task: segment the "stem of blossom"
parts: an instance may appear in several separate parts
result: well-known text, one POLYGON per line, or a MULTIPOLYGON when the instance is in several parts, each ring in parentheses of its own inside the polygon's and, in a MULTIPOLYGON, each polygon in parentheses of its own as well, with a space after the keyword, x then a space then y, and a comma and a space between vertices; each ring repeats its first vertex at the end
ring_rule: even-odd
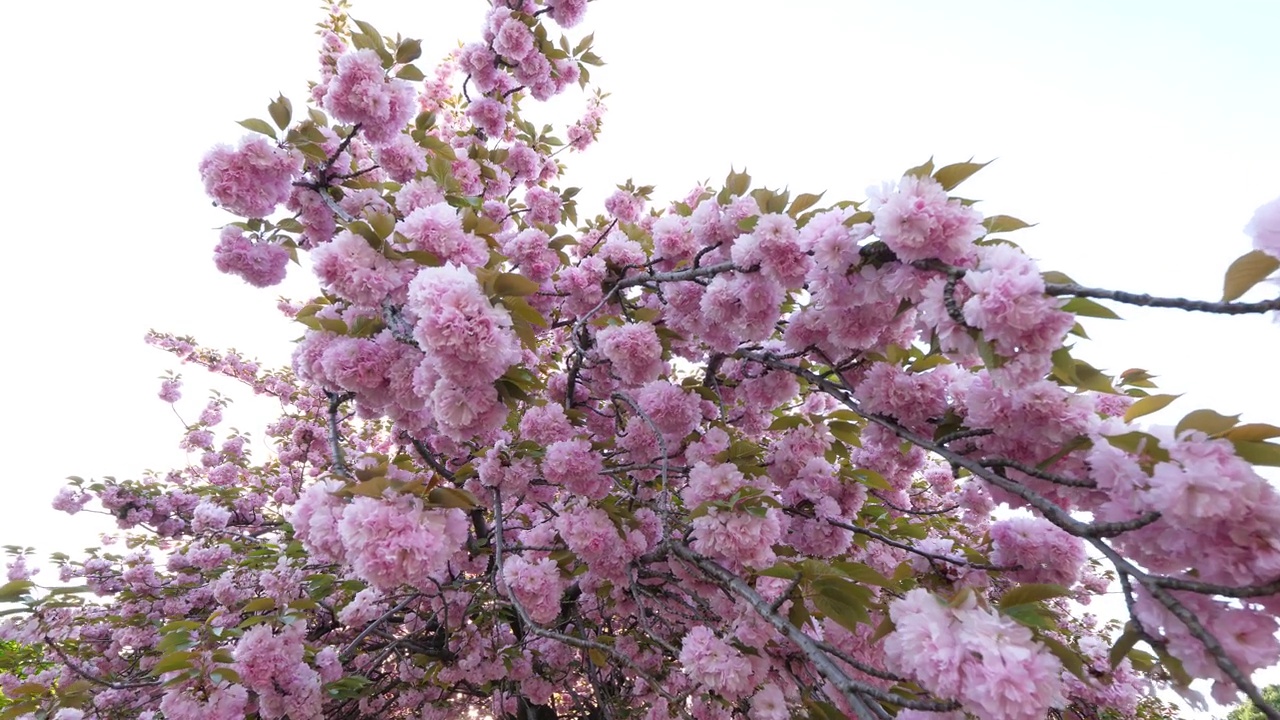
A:
POLYGON ((1119 572, 1131 575, 1159 602, 1184 624, 1193 636, 1197 638, 1214 659, 1216 664, 1253 702, 1269 720, 1280 720, 1280 711, 1270 705, 1252 682, 1227 655, 1219 640, 1208 631, 1195 615, 1149 575, 1139 569, 1101 540, 1091 539, 1091 543, 1109 559, 1119 572))
MULTIPOLYGON (((611 646, 546 629, 533 622, 513 592, 508 592, 508 599, 518 616, 524 628, 533 634, 584 650, 597 650, 617 659, 629 667, 652 688, 668 701, 675 701, 674 697, 663 688, 661 684, 637 664, 635 660, 619 652, 611 646)), ((494 492, 494 549, 497 572, 501 572, 504 545, 501 491, 495 487, 494 492)), ((688 714, 681 708, 681 716, 688 718, 688 714)))
POLYGON ((116 690, 122 690, 155 686, 161 682, 158 678, 144 681, 128 683, 114 683, 104 679, 90 672, 72 660, 49 636, 45 635, 43 639, 48 646, 53 650, 67 667, 90 682, 116 690))
POLYGON ((339 660, 344 663, 351 658, 361 641, 376 630, 391 617, 402 610, 420 596, 416 593, 410 595, 372 622, 357 635, 343 650, 339 655, 339 660))
POLYGON ((826 519, 827 524, 859 534, 865 535, 885 544, 917 555, 929 559, 981 570, 996 571, 1007 571, 1019 569, 1015 566, 999 566, 983 563, 976 563, 963 559, 924 551, 871 530, 833 519, 826 519))
POLYGON ((1234 315, 1241 314, 1254 314, 1275 311, 1280 311, 1280 298, 1273 300, 1249 303, 1201 301, 1175 297, 1158 297, 1145 294, 1086 287, 1073 283, 1050 283, 1045 286, 1046 294, 1052 296, 1069 296, 1104 299, 1138 306, 1179 309, 1187 311, 1234 315))
POLYGON ((1004 477, 979 463, 917 435, 887 418, 865 412, 848 393, 847 389, 798 366, 781 362, 764 353, 748 353, 743 357, 791 372, 814 383, 864 419, 886 428, 905 441, 939 455, 1004 490, 1020 497, 1041 512, 1045 518, 1067 532, 1086 539, 1109 559, 1119 572, 1133 576, 1176 617, 1181 620, 1212 656, 1220 669, 1261 708, 1270 720, 1280 720, 1280 713, 1266 704, 1256 687, 1226 654, 1218 640, 1208 632, 1195 616, 1152 577, 1138 569, 1096 535, 1098 526, 1077 521, 1064 510, 1034 491, 1004 477))
POLYGON ((1001 458, 990 458, 979 461, 983 466, 998 470, 1005 468, 1011 468, 1029 476, 1056 484, 1070 487, 1095 488, 1096 484, 1093 480, 1073 478, 1047 472, 1038 468, 1013 460, 1001 458))
POLYGON ((338 394, 326 390, 326 396, 329 400, 328 417, 329 442, 332 454, 335 473, 341 477, 348 479, 352 477, 349 467, 347 466, 339 432, 337 413, 343 403, 354 397, 351 393, 338 394))
POLYGON ((914 700, 853 680, 820 649, 812 638, 795 626, 787 619, 770 610, 770 604, 739 576, 679 542, 667 541, 670 551, 698 568, 728 591, 745 601, 760 616, 799 647, 824 677, 839 689, 844 699, 861 717, 874 714, 862 695, 905 708, 929 711, 944 711, 957 709, 960 705, 953 701, 938 702, 914 700))
POLYGON ((664 503, 664 510, 669 514, 671 510, 669 471, 670 454, 668 450, 665 438, 651 418, 645 413, 634 399, 622 392, 615 392, 611 397, 616 401, 620 400, 629 406, 637 415, 643 419, 657 438, 662 455, 660 472, 662 480, 664 503))

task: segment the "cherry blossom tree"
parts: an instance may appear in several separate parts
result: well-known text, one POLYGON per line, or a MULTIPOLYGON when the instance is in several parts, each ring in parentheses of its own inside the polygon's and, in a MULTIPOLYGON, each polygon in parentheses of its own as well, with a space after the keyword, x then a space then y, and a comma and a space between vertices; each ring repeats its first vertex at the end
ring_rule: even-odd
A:
MULTIPOLYGON (((274 369, 161 332, 150 343, 278 401, 281 413, 263 430, 273 452, 256 458, 247 434, 221 427, 226 398, 214 395, 180 438, 191 465, 130 480, 72 478, 55 508, 110 513, 124 533, 123 545, 55 557, 63 585, 38 584, 25 550, 11 560, 0 637, 23 659, 0 668, 1 718, 520 718, 990 718, 994 719, 1172 717, 1154 690, 1208 678, 1219 702, 1244 696, 1278 719, 1249 677, 1280 660, 1280 496, 1254 468, 1280 464, 1279 427, 1195 409, 1170 428, 1138 422, 1172 402, 1140 368, 1110 377, 1074 355, 1071 340, 1124 303, 1226 315, 1280 311, 1280 300, 1241 302, 1239 297, 1280 269, 1280 200, 1260 209, 1247 228, 1256 245, 1227 271, 1222 300, 1200 301, 1094 288, 1038 266, 1008 237, 1027 223, 1006 215, 985 215, 955 191, 982 163, 923 164, 853 200, 753 187, 745 171, 667 202, 628 180, 592 215, 562 183, 566 158, 597 141, 608 97, 591 84, 592 36, 577 34, 586 0, 497 0, 475 39, 424 73, 417 40, 387 36, 335 4, 321 28, 319 74, 304 109, 279 96, 240 140, 213 148, 198 166, 209 196, 231 215, 215 244, 214 265, 256 287, 275 286, 290 272, 314 273, 318 295, 279 307, 306 329, 289 368, 274 369), (583 114, 561 128, 533 125, 524 107, 579 87, 583 114), (1113 587, 1129 609, 1126 622, 1100 622, 1087 605, 1113 587)), ((165 378, 159 399, 182 403, 182 378, 165 378)))

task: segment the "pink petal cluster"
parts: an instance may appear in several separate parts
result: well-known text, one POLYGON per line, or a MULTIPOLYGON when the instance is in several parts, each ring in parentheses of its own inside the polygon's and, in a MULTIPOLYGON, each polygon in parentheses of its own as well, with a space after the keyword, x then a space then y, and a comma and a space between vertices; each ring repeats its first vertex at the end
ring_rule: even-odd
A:
POLYGON ((903 177, 895 187, 890 183, 868 189, 867 209, 874 213, 873 227, 877 235, 903 263, 935 258, 947 263, 958 264, 973 255, 974 242, 985 234, 980 213, 951 198, 935 179, 909 175, 903 177))
POLYGON ((219 242, 214 251, 214 262, 219 271, 238 276, 254 287, 266 287, 279 284, 285 277, 290 256, 285 248, 266 241, 254 242, 237 227, 229 226, 222 230, 219 242))
POLYGON ((706 514, 692 520, 692 541, 689 545, 696 551, 732 565, 763 569, 772 565, 777 560, 773 546, 781 540, 784 529, 784 517, 779 509, 770 507, 764 513, 723 511, 711 506, 706 514))
POLYGON ((218 145, 205 156, 198 167, 207 193, 220 205, 234 214, 249 218, 261 218, 270 215, 278 205, 286 201, 292 192, 292 181, 301 173, 303 161, 300 153, 279 148, 273 145, 263 136, 245 136, 236 150, 224 145, 218 145))
POLYGON ((236 644, 233 654, 241 682, 258 695, 258 712, 265 720, 276 720, 287 716, 291 720, 320 720, 323 700, 319 674, 304 662, 304 642, 306 623, 299 622, 287 626, 278 634, 267 624, 254 625, 248 629, 236 644))
POLYGON ((1059 309, 1059 301, 1044 294, 1045 284, 1034 262, 1018 249, 1003 243, 980 248, 978 269, 965 274, 963 282, 973 294, 961 308, 966 323, 981 330, 984 337, 992 343, 997 353, 1006 358, 1020 357, 1027 366, 1026 377, 1039 378, 1049 369, 1051 351, 1061 346, 1063 338, 1075 323, 1074 316, 1059 309))
POLYGON ((603 466, 599 454, 593 449, 590 441, 580 439, 555 442, 547 446, 545 455, 541 465, 544 478, 549 482, 562 486, 574 495, 594 499, 602 499, 607 494, 612 482, 609 476, 602 474, 603 466))
POLYGON ((663 369, 663 346, 653 325, 647 322, 636 322, 622 325, 612 325, 601 329, 596 335, 597 345, 601 354, 612 364, 612 372, 626 385, 634 386, 657 380, 663 369))
POLYGON ((555 562, 547 558, 531 562, 518 555, 511 555, 504 560, 502 569, 503 580, 535 623, 544 624, 552 623, 560 615, 565 583, 561 577, 559 568, 555 562))
POLYGON ((394 136, 389 142, 376 149, 375 156, 378 164, 394 182, 404 183, 414 179, 417 173, 427 171, 426 151, 410 136, 400 133, 394 136))
POLYGON ((203 699, 196 696, 191 690, 176 686, 169 686, 161 699, 159 708, 166 720, 243 720, 248 714, 248 692, 243 685, 220 683, 207 690, 203 699))
POLYGON ((1021 566, 1020 570, 1007 574, 1014 580, 1027 583, 1048 583, 1070 586, 1078 580, 1086 557, 1083 541, 1039 517, 1014 517, 992 523, 989 532, 992 542, 991 562, 998 566, 1021 566))
POLYGON ((1258 208, 1250 221, 1245 228, 1245 232, 1253 239, 1253 247, 1280 260, 1280 197, 1258 208))
POLYGON ((484 265, 488 259, 488 247, 482 239, 463 230, 461 219, 455 209, 442 201, 429 206, 415 209, 407 214, 397 225, 397 230, 410 241, 412 249, 432 253, 444 262, 474 268, 484 265))
POLYGON ((405 277, 393 263, 371 247, 366 239, 349 231, 344 230, 331 241, 313 250, 311 254, 314 272, 321 281, 326 290, 359 305, 376 307, 391 293, 404 285, 405 277))
POLYGON ((946 606, 926 590, 917 587, 890 604, 889 611, 896 628, 884 641, 884 654, 889 668, 915 678, 923 687, 941 697, 958 699, 966 711, 986 720, 1041 720, 1051 708, 1063 706, 1061 662, 1034 639, 1030 630, 1012 620, 979 607, 972 593, 957 607, 946 606))
POLYGON ((410 84, 402 80, 387 77, 377 53, 369 48, 344 55, 338 59, 336 73, 325 90, 324 105, 331 115, 340 122, 360 125, 363 136, 371 145, 378 146, 390 143, 412 118, 416 110, 415 91, 410 84))
POLYGON ((713 630, 703 625, 691 628, 682 641, 679 659, 685 674, 696 683, 732 701, 744 698, 754 687, 751 665, 743 653, 716 635, 713 630))
POLYGON ((481 290, 475 276, 465 269, 452 263, 442 267, 422 268, 409 286, 408 306, 418 316, 412 332, 425 356, 422 367, 425 382, 421 394, 430 397, 436 418, 445 430, 458 439, 496 427, 505 415, 505 409, 491 384, 522 359, 519 342, 514 332, 510 315, 505 309, 494 306, 481 290))
POLYGON ((459 509, 425 508, 421 500, 411 494, 384 499, 357 497, 345 507, 338 527, 347 558, 355 574, 380 590, 391 591, 403 584, 426 588, 430 585, 429 578, 437 577, 445 571, 450 560, 465 544, 469 527, 465 514, 459 509))

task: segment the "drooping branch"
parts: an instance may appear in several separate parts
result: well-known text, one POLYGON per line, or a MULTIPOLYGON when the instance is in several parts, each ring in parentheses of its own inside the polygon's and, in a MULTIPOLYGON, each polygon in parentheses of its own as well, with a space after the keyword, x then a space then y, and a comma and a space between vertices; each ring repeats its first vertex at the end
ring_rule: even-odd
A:
POLYGON ((960 708, 959 703, 952 701, 923 701, 905 697, 853 679, 843 670, 816 644, 815 640, 795 626, 787 619, 771 609, 770 604, 739 576, 710 559, 700 555, 682 543, 670 541, 666 545, 672 553, 693 565, 727 591, 745 601, 757 614, 794 643, 821 674, 839 690, 844 700, 861 716, 876 715, 868 699, 917 710, 941 712, 960 708))
POLYGON ((1048 296, 1070 296, 1103 299, 1133 305, 1147 307, 1180 309, 1186 311, 1233 315, 1262 313, 1280 310, 1280 298, 1272 300, 1248 303, 1203 301, 1176 297, 1163 297, 1120 291, 1086 287, 1073 283, 1047 283, 1044 290, 1048 296))

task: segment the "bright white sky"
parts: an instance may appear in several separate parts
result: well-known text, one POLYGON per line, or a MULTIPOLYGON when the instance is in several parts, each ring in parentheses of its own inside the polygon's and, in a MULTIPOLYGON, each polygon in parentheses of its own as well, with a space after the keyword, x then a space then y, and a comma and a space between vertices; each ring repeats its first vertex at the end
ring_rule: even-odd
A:
MULTIPOLYGON (((961 189, 988 213, 1012 214, 1040 225, 1013 237, 1043 263, 1089 285, 1217 299, 1225 267, 1249 247, 1240 230, 1257 206, 1280 194, 1280 95, 1274 91, 1280 72, 1280 5, 1270 0, 1199 2, 1089 0, 1073 2, 698 2, 599 0, 572 37, 594 30, 598 53, 610 64, 592 74, 610 96, 602 143, 569 161, 588 210, 626 178, 658 186, 657 198, 676 198, 699 180, 721 181, 731 165, 748 168, 760 184, 853 199, 932 155, 942 162, 998 159, 961 189)), ((105 529, 45 509, 66 475, 130 477, 184 461, 176 445, 182 426, 155 396, 161 373, 177 364, 140 341, 148 327, 192 335, 211 347, 234 346, 267 362, 284 363, 300 330, 274 314, 278 290, 256 290, 212 268, 216 228, 230 219, 204 198, 195 165, 211 145, 240 138, 239 118, 265 117, 266 102, 281 90, 301 108, 306 80, 315 76, 314 1, 123 2, 17 3, 5 9, 11 33, 0 49, 10 99, 0 120, 10 170, 0 175, 10 250, 0 274, 15 307, 7 315, 10 351, 0 354, 7 409, 0 417, 0 450, 9 459, 0 540, 52 551, 81 549, 105 529)), ((1244 415, 1244 421, 1280 421, 1274 357, 1280 356, 1280 329, 1263 318, 1219 318, 1121 308, 1128 322, 1088 321, 1094 341, 1079 353, 1104 369, 1146 368, 1159 375, 1163 391, 1188 394, 1160 417, 1169 422, 1200 406, 1244 415)), ((388 33, 424 38, 424 62, 477 35, 484 3, 355 0, 354 14, 388 33)), ((257 431, 269 406, 240 394, 228 423, 257 431)), ((182 415, 197 416, 206 387, 228 388, 189 368, 182 415)), ((586 98, 574 95, 540 118, 573 121, 586 98)), ((299 298, 309 292, 307 279, 297 272, 282 292, 299 298)))

